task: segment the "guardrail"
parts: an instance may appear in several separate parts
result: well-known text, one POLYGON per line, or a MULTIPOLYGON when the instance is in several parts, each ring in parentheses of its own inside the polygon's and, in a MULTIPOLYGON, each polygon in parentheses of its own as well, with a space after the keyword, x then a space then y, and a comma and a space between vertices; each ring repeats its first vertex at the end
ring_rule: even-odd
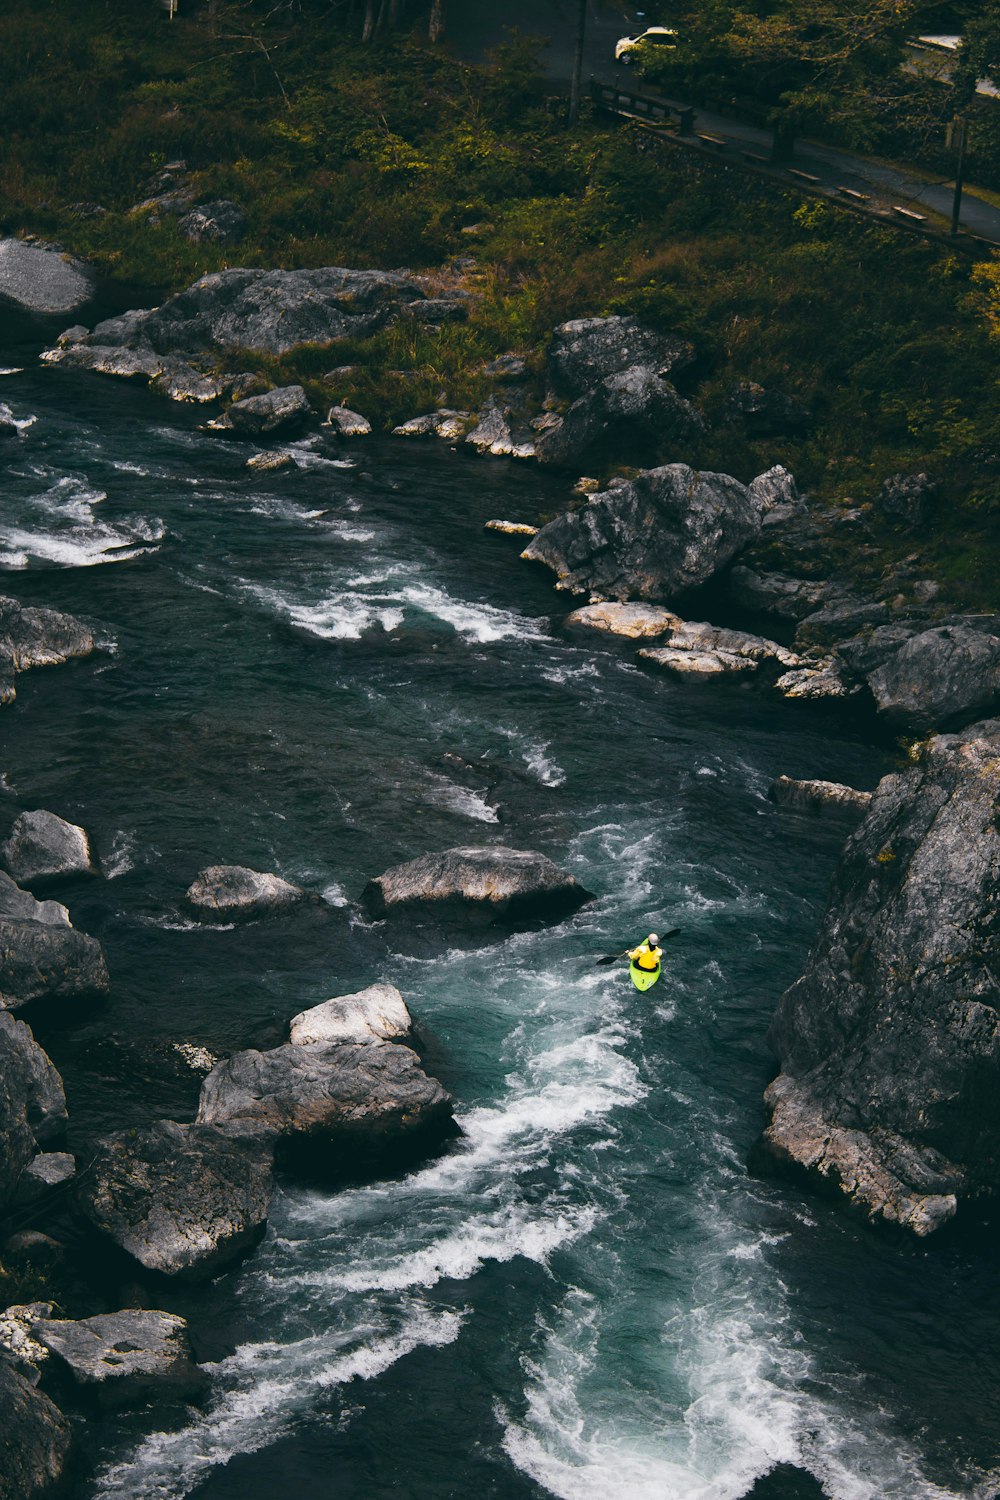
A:
POLYGON ((645 94, 613 84, 605 84, 592 77, 589 82, 590 97, 598 106, 619 114, 627 114, 639 119, 671 126, 683 134, 691 134, 694 128, 695 112, 693 107, 675 106, 661 97, 645 94))

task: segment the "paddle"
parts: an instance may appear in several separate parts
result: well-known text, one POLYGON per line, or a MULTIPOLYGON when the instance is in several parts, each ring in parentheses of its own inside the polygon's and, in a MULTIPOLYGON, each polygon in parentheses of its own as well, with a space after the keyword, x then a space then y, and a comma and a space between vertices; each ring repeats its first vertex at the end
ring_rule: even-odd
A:
MULTIPOLYGON (((597 965, 609 965, 618 961, 623 957, 627 955, 630 950, 624 950, 621 952, 600 957, 595 961, 597 965)), ((679 934, 681 930, 680 928, 675 928, 668 931, 660 937, 660 944, 679 934)))

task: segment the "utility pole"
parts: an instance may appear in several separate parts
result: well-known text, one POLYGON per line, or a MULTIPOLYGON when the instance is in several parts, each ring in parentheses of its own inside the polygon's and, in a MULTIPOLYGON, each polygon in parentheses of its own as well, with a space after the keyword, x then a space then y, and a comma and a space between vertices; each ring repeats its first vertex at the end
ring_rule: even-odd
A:
POLYGON ((574 64, 571 82, 571 90, 569 112, 569 124, 576 125, 579 115, 587 10, 588 0, 578 0, 578 9, 576 43, 574 64))
POLYGON ((968 132, 968 116, 957 115, 953 118, 948 127, 946 142, 949 147, 958 149, 950 234, 954 237, 958 234, 959 228, 968 132))

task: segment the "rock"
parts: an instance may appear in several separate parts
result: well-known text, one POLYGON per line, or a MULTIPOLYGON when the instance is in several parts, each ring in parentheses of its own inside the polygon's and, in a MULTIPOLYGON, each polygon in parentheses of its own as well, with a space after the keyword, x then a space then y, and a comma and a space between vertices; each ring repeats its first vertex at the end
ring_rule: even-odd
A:
POLYGON ((488 377, 505 381, 518 381, 526 378, 529 373, 527 363, 523 358, 510 354, 504 354, 486 364, 482 368, 482 374, 488 377))
POLYGON ((786 508, 794 511, 802 505, 794 476, 781 465, 776 465, 754 478, 748 488, 752 497, 765 515, 780 508, 786 508))
POLYGON ((72 658, 89 656, 94 650, 94 640, 91 630, 72 616, 51 609, 22 606, 16 599, 0 595, 0 662, 7 662, 16 673, 44 665, 61 664, 72 658))
POLYGON ((209 1385, 208 1375, 194 1363, 185 1318, 156 1310, 128 1309, 75 1321, 44 1319, 34 1324, 32 1334, 71 1378, 79 1395, 95 1400, 104 1411, 164 1401, 188 1401, 202 1396, 209 1385))
POLYGON ((181 1125, 163 1119, 143 1128, 120 1131, 99 1141, 91 1167, 77 1194, 84 1213, 94 1226, 148 1270, 189 1280, 212 1278, 250 1250, 264 1234, 272 1188, 271 1154, 258 1141, 201 1124, 181 1125))
POLYGON ((110 986, 102 948, 97 940, 61 922, 0 918, 0 1000, 11 1012, 40 999, 65 1000, 105 994, 110 986))
POLYGON ((0 296, 7 299, 32 312, 45 314, 71 312, 89 301, 94 293, 94 283, 89 269, 82 263, 67 255, 55 246, 38 243, 30 243, 14 238, 0 238, 0 296))
POLYGON ((183 217, 179 220, 178 229, 186 238, 195 242, 233 243, 245 235, 247 226, 246 217, 242 208, 234 202, 224 199, 196 205, 183 217))
POLYGON ((303 389, 299 384, 270 390, 262 394, 248 397, 234 403, 229 409, 227 415, 229 423, 236 432, 257 435, 297 426, 311 413, 311 407, 303 389))
POLYGON ((393 435, 407 437, 435 436, 444 440, 454 441, 462 438, 476 422, 476 418, 470 413, 440 407, 436 412, 414 418, 392 429, 393 435))
POLYGON ((71 1454, 72 1438, 70 1425, 51 1400, 28 1381, 8 1362, 0 1359, 0 1407, 5 1417, 0 1429, 0 1500, 43 1500, 64 1478, 71 1454))
POLYGON ((244 1051, 219 1064, 203 1082, 197 1119, 201 1125, 241 1128, 293 1144, 340 1145, 345 1166, 357 1150, 385 1148, 436 1131, 445 1132, 451 1124, 451 1098, 439 1083, 424 1072, 417 1054, 406 1046, 385 1042, 330 1044, 317 1042, 306 1045, 288 1045, 266 1052, 244 1051))
POLYGON ((966 720, 1000 702, 1000 636, 985 634, 962 624, 940 626, 914 635, 866 677, 879 713, 891 724, 911 732, 922 732, 952 720, 966 720))
POLYGON ((609 317, 572 320, 556 328, 549 356, 549 376, 555 390, 574 397, 583 395, 606 379, 637 366, 646 367, 658 376, 682 369, 693 361, 694 353, 692 346, 684 340, 655 332, 632 317, 613 316, 609 317))
POLYGON ((17 1265, 29 1265, 45 1271, 62 1259, 66 1252, 65 1244, 46 1234, 36 1230, 22 1230, 8 1237, 0 1248, 0 1256, 17 1265))
POLYGON ((40 1202, 53 1190, 71 1183, 76 1173, 76 1162, 71 1154, 64 1152, 49 1152, 37 1155, 29 1162, 21 1176, 15 1198, 15 1204, 19 1209, 40 1202))
POLYGON ((757 439, 800 435, 808 431, 812 421, 811 411, 802 401, 778 391, 768 390, 753 381, 742 381, 735 386, 730 397, 730 408, 733 414, 743 425, 749 437, 757 439))
POLYGON ((191 206, 195 195, 192 189, 185 187, 180 187, 168 191, 153 193, 132 206, 128 211, 130 215, 146 214, 150 225, 157 228, 164 216, 179 218, 187 213, 191 206))
POLYGON ((571 626, 579 625, 602 630, 632 639, 641 639, 660 636, 682 626, 684 622, 679 616, 660 606, 606 602, 588 605, 573 611, 566 617, 565 624, 571 626))
POLYGON ((670 626, 665 644, 675 649, 697 652, 719 653, 726 656, 737 657, 757 663, 768 661, 776 662, 789 669, 801 666, 801 659, 794 653, 768 639, 746 632, 716 626, 707 622, 678 621, 670 626))
POLYGON ((704 427, 700 413, 650 367, 635 367, 609 377, 572 403, 563 420, 540 434, 534 448, 539 461, 547 466, 570 468, 595 458, 608 457, 627 451, 632 462, 642 458, 657 462, 704 427))
POLYGON ((240 866, 214 866, 202 871, 186 892, 186 901, 200 913, 227 919, 236 916, 257 916, 283 909, 305 898, 305 892, 299 887, 274 874, 262 873, 240 866))
POLYGON ((838 699, 853 695, 859 690, 857 685, 845 679, 835 662, 831 659, 825 659, 810 665, 805 665, 780 675, 775 684, 776 689, 789 699, 813 700, 834 698, 838 699))
POLYGON ((40 1302, 12 1305, 0 1312, 0 1362, 7 1360, 33 1385, 38 1385, 41 1367, 48 1360, 48 1351, 34 1336, 34 1328, 40 1320, 51 1317, 54 1310, 53 1303, 40 1302))
POLYGON ((0 1009, 0 1212, 12 1200, 25 1169, 36 1155, 38 1144, 58 1135, 65 1127, 67 1119, 65 1096, 61 1078, 46 1054, 35 1041, 29 1027, 0 1009))
POLYGON ((768 615, 782 620, 797 621, 815 613, 830 590, 827 582, 802 579, 779 573, 761 573, 742 565, 733 566, 729 576, 729 588, 734 601, 743 608, 759 614, 768 615))
POLYGON ((877 500, 877 507, 880 513, 891 520, 899 521, 910 527, 918 528, 926 524, 936 493, 936 485, 925 472, 910 475, 896 473, 884 481, 877 500))
POLYGON ((872 793, 858 790, 843 784, 821 780, 798 780, 782 775, 773 782, 768 793, 769 799, 782 806, 803 807, 862 813, 866 811, 871 801, 872 793))
POLYGON ((326 421, 328 425, 335 429, 338 435, 342 437, 354 437, 368 435, 372 432, 371 423, 363 416, 343 406, 335 405, 329 409, 326 421))
POLYGON ((771 1158, 827 1181, 869 1214, 926 1235, 952 1215, 960 1197, 995 1192, 1000 1184, 1000 1114, 996 1106, 1000 1076, 1000 1003, 998 935, 993 914, 1000 867, 1000 830, 995 816, 1000 787, 1000 721, 991 719, 957 734, 930 738, 909 769, 881 781, 865 818, 845 846, 820 932, 802 977, 783 995, 770 1034, 783 1071, 767 1093, 773 1116, 762 1144, 771 1158))
POLYGON ((485 848, 462 847, 429 854, 392 868, 367 883, 361 898, 370 912, 379 917, 420 908, 445 915, 460 911, 475 911, 492 918, 526 919, 563 917, 593 898, 572 876, 560 870, 549 858, 534 852, 495 846, 485 848))
POLYGON ((125 379, 140 379, 148 382, 156 380, 163 372, 167 363, 166 359, 148 347, 135 349, 113 345, 59 343, 56 348, 45 351, 39 356, 42 362, 95 372, 125 379))
POLYGON ((756 671, 759 663, 752 658, 722 651, 698 650, 668 647, 641 649, 638 654, 641 659, 653 665, 676 675, 707 678, 745 673, 756 671))
POLYGON ((538 533, 539 527, 525 523, 518 523, 501 520, 489 520, 484 523, 484 529, 508 535, 533 537, 538 533))
POLYGON ((176 357, 166 357, 160 363, 159 373, 152 377, 150 384, 154 391, 175 401, 202 404, 218 400, 233 390, 234 386, 241 378, 225 374, 204 374, 176 357))
POLYGON ((290 1040, 292 1045, 343 1043, 365 1043, 375 1041, 400 1041, 412 1036, 413 1023, 401 993, 393 985, 377 984, 358 992, 333 998, 295 1016, 291 1021, 290 1040))
POLYGON ((576 593, 589 592, 598 599, 668 600, 708 581, 760 530, 760 513, 744 486, 728 475, 696 472, 684 464, 674 464, 642 472, 634 479, 594 497, 583 509, 565 514, 546 525, 529 544, 522 557, 544 563, 558 574, 557 588, 576 593))
POLYGON ((495 398, 491 396, 480 415, 476 426, 467 434, 465 441, 481 453, 489 453, 494 456, 534 457, 535 447, 530 434, 515 432, 509 408, 498 403, 495 398))
POLYGON ((469 313, 469 302, 463 299, 449 298, 426 298, 409 303, 406 309, 410 315, 420 321, 437 325, 467 320, 469 313))
POLYGON ((830 647, 863 629, 888 621, 891 612, 883 601, 868 600, 844 594, 802 620, 797 628, 794 639, 796 648, 802 650, 811 646, 830 647))
POLYGON ((62 904, 51 900, 39 901, 30 893, 21 889, 8 875, 0 871, 0 916, 65 926, 70 926, 69 911, 62 904))
POLYGON ((252 456, 246 463, 246 468, 260 472, 272 472, 296 465, 293 455, 285 451, 275 451, 273 452, 262 452, 252 456))
POLYGON ((0 847, 0 855, 7 870, 15 881, 29 882, 62 876, 93 872, 88 836, 83 828, 72 824, 47 810, 24 812, 16 819, 9 836, 0 847))

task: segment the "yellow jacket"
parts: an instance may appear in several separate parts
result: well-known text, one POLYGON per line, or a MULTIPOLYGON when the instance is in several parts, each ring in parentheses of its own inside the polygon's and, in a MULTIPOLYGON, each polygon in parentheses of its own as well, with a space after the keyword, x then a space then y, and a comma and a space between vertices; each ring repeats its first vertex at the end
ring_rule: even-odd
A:
POLYGON ((651 971, 658 967, 661 959, 663 950, 658 947, 651 950, 645 941, 636 948, 628 953, 628 957, 641 969, 651 971))

